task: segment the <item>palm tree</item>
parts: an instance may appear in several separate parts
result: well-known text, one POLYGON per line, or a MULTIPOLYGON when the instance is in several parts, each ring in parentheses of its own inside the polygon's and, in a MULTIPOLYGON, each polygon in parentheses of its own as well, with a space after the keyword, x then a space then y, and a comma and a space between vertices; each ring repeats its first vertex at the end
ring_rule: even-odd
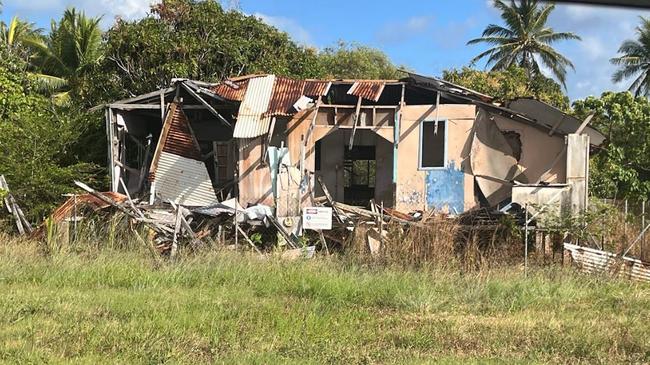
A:
POLYGON ((29 43, 37 39, 42 31, 41 29, 35 27, 34 23, 25 22, 14 16, 7 25, 4 21, 0 21, 0 45, 11 52, 15 52, 24 47, 26 43, 29 43))
POLYGON ((614 73, 612 78, 614 82, 620 82, 624 79, 636 77, 628 89, 637 96, 643 95, 650 96, 650 19, 641 16, 641 25, 636 28, 637 40, 627 40, 623 42, 618 51, 622 56, 610 59, 613 64, 619 66, 618 70, 614 73))
POLYGON ((481 37, 468 41, 468 45, 484 43, 494 46, 475 57, 471 62, 475 64, 478 60, 488 57, 486 66, 492 66, 492 70, 503 70, 513 66, 519 66, 527 70, 530 76, 541 74, 539 61, 566 87, 566 67, 575 68, 570 60, 559 53, 551 46, 555 42, 565 40, 580 40, 580 37, 573 33, 567 32, 556 32, 546 24, 550 14, 555 8, 554 4, 540 5, 537 0, 511 0, 508 4, 503 0, 494 0, 494 6, 501 11, 501 16, 506 26, 491 24, 486 27, 481 37))
POLYGON ((36 41, 30 43, 38 52, 39 56, 35 63, 41 72, 34 74, 44 90, 55 91, 53 98, 62 104, 69 100, 71 91, 80 91, 84 89, 84 78, 101 60, 103 56, 101 39, 102 33, 99 24, 101 17, 94 18, 88 17, 82 12, 78 13, 74 8, 69 8, 64 12, 63 17, 59 23, 53 21, 50 34, 43 40, 36 41))

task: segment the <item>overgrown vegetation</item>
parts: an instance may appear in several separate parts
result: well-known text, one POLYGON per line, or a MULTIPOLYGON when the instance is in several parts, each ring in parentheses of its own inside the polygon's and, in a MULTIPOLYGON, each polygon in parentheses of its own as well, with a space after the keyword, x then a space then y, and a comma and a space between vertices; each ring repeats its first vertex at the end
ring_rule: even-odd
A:
POLYGON ((605 280, 558 269, 533 271, 526 279, 518 268, 463 273, 425 269, 405 271, 397 267, 374 270, 334 258, 293 262, 247 257, 220 252, 204 253, 161 264, 152 260, 146 251, 119 251, 91 249, 78 253, 43 255, 35 244, 1 236, 0 255, 0 360, 24 363, 36 362, 203 363, 393 363, 426 362, 434 359, 444 362, 573 363, 642 363, 650 361, 646 308, 650 305, 650 288, 645 284, 605 280))
POLYGON ((90 123, 94 120, 76 106, 60 107, 54 104, 50 98, 35 92, 35 80, 26 73, 16 71, 24 68, 19 59, 5 53, 0 59, 0 174, 4 174, 14 195, 23 206, 31 221, 37 221, 49 214, 55 202, 62 200, 62 194, 73 191, 73 179, 81 179, 95 183, 102 178, 103 171, 92 157, 97 154, 87 150, 90 146, 85 135, 92 127, 90 123))
POLYGON ((574 107, 577 115, 584 118, 590 113, 595 113, 592 124, 607 137, 606 143, 600 151, 592 157, 590 167, 590 189, 592 194, 599 197, 640 200, 647 200, 650 196, 650 143, 650 101, 645 97, 635 97, 629 92, 614 93, 605 91, 600 98, 590 97, 575 102, 574 107))
POLYGON ((567 111, 570 109, 568 97, 564 93, 561 86, 553 80, 540 74, 537 74, 531 77, 525 69, 517 66, 512 66, 504 70, 494 71, 481 71, 466 67, 459 69, 454 69, 443 71, 443 78, 448 81, 461 85, 482 93, 492 96, 499 102, 505 102, 516 98, 527 97, 532 97, 550 104, 560 109, 567 111))

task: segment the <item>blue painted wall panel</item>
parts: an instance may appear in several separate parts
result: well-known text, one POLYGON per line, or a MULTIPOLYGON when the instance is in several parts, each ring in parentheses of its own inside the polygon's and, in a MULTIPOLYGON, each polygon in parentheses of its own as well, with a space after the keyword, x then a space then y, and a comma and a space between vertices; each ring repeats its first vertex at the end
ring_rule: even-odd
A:
POLYGON ((427 197, 427 204, 430 209, 443 209, 447 206, 450 213, 460 213, 464 211, 464 173, 460 170, 455 168, 454 162, 448 164, 448 167, 441 169, 428 170, 425 178, 427 197))

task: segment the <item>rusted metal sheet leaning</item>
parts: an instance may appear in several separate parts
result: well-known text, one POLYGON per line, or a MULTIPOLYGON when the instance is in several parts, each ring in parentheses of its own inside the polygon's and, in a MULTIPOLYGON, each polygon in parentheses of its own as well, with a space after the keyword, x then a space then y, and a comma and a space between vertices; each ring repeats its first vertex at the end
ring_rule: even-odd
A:
POLYGON ((573 260, 580 269, 584 272, 596 274, 610 274, 639 281, 650 282, 650 262, 646 262, 626 256, 619 256, 613 253, 592 248, 584 247, 568 243, 564 243, 564 248, 569 251, 573 260))

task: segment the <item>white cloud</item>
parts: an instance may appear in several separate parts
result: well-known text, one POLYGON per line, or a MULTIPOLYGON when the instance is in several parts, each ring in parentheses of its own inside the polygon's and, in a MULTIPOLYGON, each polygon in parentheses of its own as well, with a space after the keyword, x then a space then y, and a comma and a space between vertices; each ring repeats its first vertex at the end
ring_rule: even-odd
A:
POLYGON ((417 36, 427 34, 431 29, 435 19, 433 16, 424 15, 420 16, 414 16, 403 21, 397 22, 391 22, 386 24, 376 33, 376 37, 379 42, 386 44, 402 42, 417 36))
POLYGON ((313 41, 310 33, 306 29, 293 19, 280 16, 273 16, 261 13, 254 13, 253 15, 269 25, 287 33, 297 42, 304 45, 313 45, 313 41))
POLYGON ((583 51, 589 59, 598 61, 608 57, 608 52, 610 51, 599 37, 593 36, 584 36, 580 42, 580 46, 583 51))
POLYGON ((634 29, 639 23, 639 16, 649 16, 650 12, 637 10, 610 7, 579 5, 557 5, 556 10, 551 16, 549 23, 556 31, 571 31, 582 37, 582 41, 578 42, 574 41, 560 42, 554 45, 559 51, 573 61, 575 68, 575 72, 569 71, 567 79, 567 85, 570 97, 574 99, 581 98, 591 95, 599 95, 604 91, 610 90, 617 91, 626 89, 632 80, 616 84, 612 82, 611 77, 617 68, 610 63, 611 58, 616 56, 620 44, 625 40, 635 36, 634 29))
POLYGON ((3 5, 7 8, 11 8, 21 15, 42 15, 46 13, 54 19, 58 19, 66 8, 70 7, 74 7, 84 12, 89 16, 102 16, 102 25, 105 29, 110 26, 116 17, 120 17, 129 20, 140 18, 146 15, 149 10, 152 3, 158 2, 161 0, 33 0, 29 1, 17 0, 5 0, 3 5))
POLYGON ((143 17, 149 11, 151 4, 158 1, 152 0, 101 0, 100 2, 104 8, 109 9, 116 15, 122 16, 127 19, 131 19, 143 17))

